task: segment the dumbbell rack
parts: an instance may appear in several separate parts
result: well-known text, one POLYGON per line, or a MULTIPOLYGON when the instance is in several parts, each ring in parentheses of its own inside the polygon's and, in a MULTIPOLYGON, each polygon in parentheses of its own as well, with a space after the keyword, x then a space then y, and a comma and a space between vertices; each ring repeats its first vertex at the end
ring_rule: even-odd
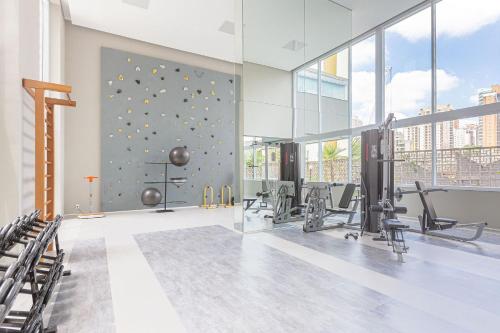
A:
POLYGON ((163 204, 163 208, 155 211, 158 213, 174 212, 175 211, 171 209, 167 209, 167 203, 187 203, 184 201, 173 201, 167 202, 167 184, 174 184, 178 187, 186 182, 185 181, 180 181, 179 182, 180 178, 176 181, 172 180, 169 181, 167 176, 168 172, 168 165, 173 164, 169 162, 146 162, 147 165, 164 165, 164 181, 147 181, 143 183, 146 184, 163 184, 164 186, 164 194, 163 203, 159 204, 163 204))
POLYGON ((72 100, 69 94, 72 90, 71 86, 27 79, 23 79, 22 82, 23 87, 34 100, 35 104, 35 207, 40 210, 40 218, 43 220, 54 220, 55 184, 55 173, 54 114, 56 105, 70 107, 76 107, 76 102, 72 100), (46 91, 64 93, 68 99, 61 99, 48 97, 44 96, 46 91))
POLYGON ((57 233, 63 217, 57 215, 53 221, 44 221, 39 218, 41 212, 37 210, 30 214, 18 218, 0 229, 0 257, 4 259, 3 261, 10 260, 6 265, 0 265, 0 270, 3 274, 0 280, 0 332, 46 333, 56 332, 56 328, 43 328, 43 314, 56 286, 63 275, 63 267, 64 252, 59 246, 57 233), (31 295, 32 304, 28 310, 13 310, 14 303, 20 293, 31 295), (55 256, 46 255, 45 253, 48 247, 54 241, 56 245, 56 251, 55 256), (29 288, 24 287, 28 284, 29 288))

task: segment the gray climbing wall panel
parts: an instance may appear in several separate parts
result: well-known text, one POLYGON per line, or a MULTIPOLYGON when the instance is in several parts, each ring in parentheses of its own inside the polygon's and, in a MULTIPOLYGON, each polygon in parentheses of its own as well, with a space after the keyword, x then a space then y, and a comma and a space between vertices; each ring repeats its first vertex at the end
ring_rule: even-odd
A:
POLYGON ((185 167, 168 166, 168 177, 188 177, 187 183, 180 187, 168 184, 167 201, 182 201, 186 203, 173 203, 168 206, 191 206, 201 204, 203 188, 208 184, 214 187, 217 201, 222 185, 227 184, 233 186, 233 194, 239 192, 236 187, 238 183, 235 173, 237 153, 236 134, 238 118, 239 77, 228 74, 108 48, 101 48, 101 155, 101 206, 103 211, 131 210, 145 208, 140 201, 141 192, 147 187, 157 187, 163 194, 163 184, 146 185, 147 181, 164 181, 164 168, 160 165, 147 165, 146 162, 167 162, 170 150, 177 146, 186 146, 191 155, 190 161, 185 167))

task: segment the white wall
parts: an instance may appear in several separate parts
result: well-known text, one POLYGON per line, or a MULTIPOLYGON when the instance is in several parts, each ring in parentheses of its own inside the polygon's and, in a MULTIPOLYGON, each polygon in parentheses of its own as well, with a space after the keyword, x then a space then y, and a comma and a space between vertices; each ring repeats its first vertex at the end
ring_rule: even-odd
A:
MULTIPOLYGON (((487 222, 490 228, 500 229, 500 221, 498 205, 500 201, 500 192, 468 190, 451 190, 447 192, 435 192, 430 194, 437 214, 441 217, 446 217, 458 219, 460 223, 466 223, 483 221, 487 222)), ((406 195, 398 205, 406 206, 408 209, 408 216, 416 217, 422 214, 423 207, 417 194, 406 195)))
MULTIPOLYGON (((232 74, 238 70, 234 64, 227 62, 172 49, 72 25, 67 22, 65 34, 66 56, 65 61, 66 83, 73 86, 73 92, 72 96, 77 102, 77 110, 69 109, 64 115, 64 209, 65 213, 75 213, 75 204, 80 204, 82 209, 88 209, 88 188, 84 181, 83 177, 87 175, 100 176, 100 156, 101 148, 100 125, 100 79, 100 49, 104 46, 191 65, 232 74)), ((100 191, 97 185, 95 191, 95 201, 98 208, 100 201, 100 191)))
POLYGON ((374 1, 360 0, 353 0, 352 21, 352 34, 353 38, 369 30, 403 12, 420 3, 424 0, 378 0, 374 1))
POLYGON ((278 138, 292 138, 292 133, 293 114, 292 109, 292 85, 293 81, 291 72, 246 62, 243 65, 243 91, 244 135, 249 136, 254 136, 278 138))
POLYGON ((26 155, 33 155, 34 143, 34 132, 31 124, 33 116, 33 102, 30 97, 22 88, 21 82, 22 78, 38 79, 40 71, 40 31, 39 0, 21 0, 19 1, 0 1, 0 148, 2 159, 0 166, 0 226, 24 211, 30 209, 34 206, 34 188, 33 184, 34 170, 34 160, 30 161, 26 155))
MULTIPOLYGON (((50 3, 49 14, 50 19, 49 30, 49 80, 54 83, 58 83, 65 84, 64 66, 65 56, 65 22, 62 13, 60 2, 50 3)), ((64 150, 63 129, 62 127, 65 112, 71 112, 71 108, 66 109, 60 106, 56 106, 54 117, 55 173, 55 206, 54 208, 57 215, 63 213, 64 201, 64 164, 63 156, 64 150)))

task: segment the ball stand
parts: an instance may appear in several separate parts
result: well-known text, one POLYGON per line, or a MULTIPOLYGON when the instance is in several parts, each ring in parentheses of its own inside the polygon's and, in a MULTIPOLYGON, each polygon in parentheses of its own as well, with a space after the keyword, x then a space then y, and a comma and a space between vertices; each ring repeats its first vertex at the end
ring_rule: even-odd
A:
POLYGON ((94 212, 93 201, 93 186, 94 180, 98 179, 100 177, 94 176, 87 176, 83 178, 88 182, 89 186, 89 213, 83 213, 78 215, 78 218, 83 219, 88 219, 101 218, 105 217, 105 214, 100 212, 94 212))
POLYGON ((187 182, 187 177, 178 177, 168 178, 168 165, 173 164, 169 162, 148 162, 145 164, 154 165, 164 165, 165 169, 164 170, 164 181, 159 181, 143 182, 146 184, 164 184, 164 189, 163 202, 158 203, 158 205, 163 204, 163 208, 154 211, 158 213, 163 213, 174 212, 174 210, 167 208, 167 203, 178 203, 182 204, 187 202, 183 201, 171 201, 167 202, 166 197, 167 199, 167 184, 174 184, 178 188, 187 182))

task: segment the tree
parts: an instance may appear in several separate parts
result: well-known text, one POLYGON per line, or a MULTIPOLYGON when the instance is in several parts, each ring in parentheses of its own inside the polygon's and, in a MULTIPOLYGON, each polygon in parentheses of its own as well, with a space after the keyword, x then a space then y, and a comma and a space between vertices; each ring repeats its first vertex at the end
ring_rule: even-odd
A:
POLYGON ((345 151, 345 149, 341 148, 339 148, 337 142, 335 141, 329 141, 331 142, 326 142, 323 147, 323 160, 334 160, 338 159, 341 153, 345 151))
POLYGON ((351 150, 352 154, 352 160, 359 161, 361 158, 361 142, 360 137, 354 137, 352 140, 352 146, 351 150))

